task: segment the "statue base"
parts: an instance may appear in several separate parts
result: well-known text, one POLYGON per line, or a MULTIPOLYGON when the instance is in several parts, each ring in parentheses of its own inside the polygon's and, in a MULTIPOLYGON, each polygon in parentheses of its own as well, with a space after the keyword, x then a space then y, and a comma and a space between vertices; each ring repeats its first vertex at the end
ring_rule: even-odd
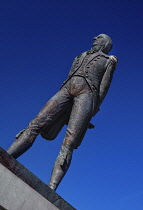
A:
POLYGON ((11 156, 4 150, 0 147, 0 210, 26 210, 30 209, 41 210, 77 210, 73 207, 56 193, 37 177, 20 163, 11 156))

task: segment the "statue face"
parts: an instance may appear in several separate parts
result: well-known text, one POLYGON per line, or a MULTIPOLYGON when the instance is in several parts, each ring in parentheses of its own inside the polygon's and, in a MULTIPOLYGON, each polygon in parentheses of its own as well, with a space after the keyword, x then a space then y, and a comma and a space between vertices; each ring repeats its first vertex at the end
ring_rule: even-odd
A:
POLYGON ((92 47, 93 50, 97 51, 102 50, 103 47, 105 46, 106 42, 105 38, 101 35, 97 35, 99 36, 93 38, 94 40, 92 47))

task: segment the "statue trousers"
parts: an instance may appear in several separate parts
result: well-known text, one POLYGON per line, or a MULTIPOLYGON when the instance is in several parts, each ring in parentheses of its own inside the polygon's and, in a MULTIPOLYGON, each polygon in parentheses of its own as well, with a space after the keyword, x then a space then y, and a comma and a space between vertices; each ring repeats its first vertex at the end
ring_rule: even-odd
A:
POLYGON ((25 130, 15 142, 18 144, 12 145, 13 149, 12 150, 13 152, 8 151, 16 158, 25 152, 33 143, 35 139, 40 132, 46 128, 50 127, 50 125, 54 125, 54 122, 57 122, 57 119, 67 114, 68 118, 66 134, 62 146, 63 146, 70 150, 76 149, 80 144, 84 136, 89 124, 92 117, 93 107, 93 95, 91 90, 89 86, 84 78, 79 76, 74 76, 52 97, 42 109, 36 117, 30 122, 28 126, 25 130), (14 149, 15 145, 18 147, 14 149))

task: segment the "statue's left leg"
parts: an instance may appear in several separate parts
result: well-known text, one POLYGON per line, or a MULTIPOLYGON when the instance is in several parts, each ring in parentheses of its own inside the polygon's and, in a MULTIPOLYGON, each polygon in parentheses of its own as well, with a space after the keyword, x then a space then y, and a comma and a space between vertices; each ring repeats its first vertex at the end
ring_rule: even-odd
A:
POLYGON ((51 189, 56 190, 56 189, 66 173, 70 165, 72 157, 73 150, 77 148, 80 144, 83 138, 88 126, 92 116, 93 102, 92 94, 93 93, 89 92, 88 93, 82 94, 74 98, 74 101, 73 106, 68 125, 65 138, 61 147, 60 152, 56 160, 52 173, 50 181, 49 186, 51 189))

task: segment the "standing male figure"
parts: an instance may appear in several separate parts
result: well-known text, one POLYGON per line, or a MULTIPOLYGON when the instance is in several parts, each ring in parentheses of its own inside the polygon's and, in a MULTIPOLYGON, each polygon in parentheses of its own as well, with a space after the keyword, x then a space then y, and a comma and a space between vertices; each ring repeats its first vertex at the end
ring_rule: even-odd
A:
POLYGON ((59 92, 56 93, 46 104, 35 118, 36 119, 32 120, 26 129, 18 135, 15 141, 8 150, 8 153, 17 158, 31 147, 36 138, 39 133, 44 138, 48 140, 53 140, 57 135, 63 126, 63 125, 68 124, 65 137, 63 142, 61 146, 60 152, 57 158, 53 169, 52 174, 49 185, 54 191, 61 181, 69 167, 71 161, 73 150, 77 148, 80 144, 86 132, 87 128, 90 128, 94 127, 90 123, 91 118, 98 112, 100 106, 108 91, 117 62, 117 58, 114 56, 107 56, 112 47, 112 41, 110 37, 104 34, 101 34, 94 38, 92 49, 83 53, 79 56, 75 58, 73 64, 69 73, 68 79, 64 82, 59 92))

